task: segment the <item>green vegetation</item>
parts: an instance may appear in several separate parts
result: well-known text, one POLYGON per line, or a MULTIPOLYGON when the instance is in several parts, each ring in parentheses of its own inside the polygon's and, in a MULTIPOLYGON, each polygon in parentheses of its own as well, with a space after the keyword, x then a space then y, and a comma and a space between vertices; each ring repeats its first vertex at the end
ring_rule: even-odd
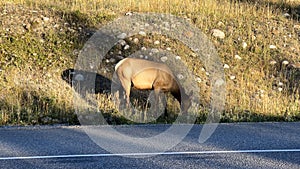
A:
MULTIPOLYGON (((62 77, 62 71, 73 68, 79 52, 89 37, 101 26, 128 12, 149 12, 166 13, 180 16, 188 19, 210 38, 216 47, 224 64, 227 87, 226 110, 222 116, 222 122, 255 121, 296 121, 300 119, 300 24, 299 20, 300 12, 300 2, 289 0, 192 0, 183 1, 177 0, 170 1, 166 0, 144 0, 140 1, 134 0, 79 0, 75 1, 65 0, 46 0, 42 2, 30 0, 0 0, 0 125, 19 125, 65 123, 74 124, 78 123, 73 106, 73 89, 62 77), (213 28, 226 33, 224 38, 215 37, 212 33, 213 28)), ((138 35, 125 40, 131 47, 129 51, 137 50, 142 46, 150 47, 155 46, 154 42, 159 40, 161 49, 170 48, 172 52, 181 57, 183 62, 202 80, 198 83, 201 90, 201 101, 206 108, 209 102, 210 86, 201 63, 194 58, 192 52, 181 44, 171 39, 157 35, 142 37, 138 35), (134 37, 141 39, 139 45, 133 42, 134 37)), ((110 95, 101 93, 97 97, 99 108, 111 124, 132 123, 122 117, 113 104, 110 95)), ((173 100, 168 100, 171 119, 175 117, 174 112, 178 111, 178 105, 172 105, 173 100)), ((206 116, 204 112, 199 112, 198 122, 204 122, 206 116)), ((103 74, 101 69, 98 73, 110 79, 113 74, 103 74)), ((114 63, 106 63, 109 70, 113 71, 114 63)), ((112 51, 115 53, 122 48, 116 46, 112 51)), ((161 119, 160 122, 170 122, 170 119, 161 119)), ((122 52, 127 57, 131 52, 122 52)))

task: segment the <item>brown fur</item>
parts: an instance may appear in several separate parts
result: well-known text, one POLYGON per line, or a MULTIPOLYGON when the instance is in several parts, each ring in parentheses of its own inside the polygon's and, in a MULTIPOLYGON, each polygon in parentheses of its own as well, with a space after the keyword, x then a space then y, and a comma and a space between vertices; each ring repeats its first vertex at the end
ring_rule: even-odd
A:
POLYGON ((192 94, 187 95, 182 87, 176 81, 172 72, 167 65, 160 63, 146 60, 142 59, 130 58, 125 58, 118 63, 115 68, 117 75, 126 94, 126 99, 128 105, 130 100, 129 100, 131 85, 137 89, 142 90, 154 90, 156 96, 161 91, 165 92, 169 92, 178 100, 181 105, 181 110, 186 113, 191 104, 190 98, 192 94))

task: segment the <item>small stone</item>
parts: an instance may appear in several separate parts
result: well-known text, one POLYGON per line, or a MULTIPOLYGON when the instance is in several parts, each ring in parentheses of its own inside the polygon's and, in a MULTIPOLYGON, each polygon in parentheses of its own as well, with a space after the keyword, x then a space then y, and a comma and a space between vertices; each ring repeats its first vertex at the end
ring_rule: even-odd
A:
POLYGON ((219 26, 224 26, 224 23, 220 21, 216 24, 219 26))
POLYGON ((136 45, 137 44, 139 43, 139 39, 138 38, 134 38, 133 41, 136 45))
POLYGON ((125 45, 124 50, 128 50, 130 47, 129 45, 125 45))
POLYGON ((275 49, 278 48, 274 45, 270 45, 269 48, 271 49, 275 49))
POLYGON ((284 65, 288 65, 290 63, 286 60, 285 60, 281 63, 284 65))
POLYGON ((283 15, 283 16, 288 18, 289 16, 290 18, 290 14, 286 13, 284 14, 283 15))
POLYGON ((164 56, 160 58, 162 62, 164 62, 168 60, 169 59, 165 56, 164 56))
POLYGON ((236 77, 232 75, 230 77, 231 80, 234 80, 236 77))
POLYGON ((126 38, 127 34, 126 33, 122 33, 117 36, 118 39, 122 39, 126 38))
POLYGON ((277 62, 273 60, 271 61, 270 62, 271 65, 275 65, 277 62))
POLYGON ((154 48, 150 50, 152 51, 150 52, 157 53, 160 51, 158 49, 154 48))
POLYGON ((283 90, 282 86, 281 88, 280 86, 278 89, 279 92, 282 92, 283 90))
POLYGON ((123 46, 125 46, 127 44, 125 40, 122 39, 117 42, 119 43, 123 46))
POLYGON ((283 86, 283 82, 279 82, 278 85, 279 86, 283 86))
POLYGON ((146 33, 144 31, 140 31, 139 34, 139 35, 144 36, 146 36, 146 33))
POLYGON ((159 45, 160 43, 157 39, 154 43, 155 45, 159 45))
POLYGON ((224 69, 229 69, 230 68, 228 64, 224 64, 224 69))
POLYGON ((141 50, 146 51, 148 49, 146 47, 142 47, 141 50))
POLYGON ((177 60, 181 60, 181 57, 180 56, 176 56, 175 59, 177 60))
POLYGON ((211 31, 213 36, 218 38, 223 39, 225 38, 225 33, 222 31, 218 29, 212 29, 212 31, 211 31))
POLYGON ((131 16, 132 14, 132 12, 127 12, 126 11, 125 16, 131 16))
POLYGON ((167 47, 166 50, 171 51, 171 48, 169 47, 167 47))
POLYGON ((242 42, 242 48, 245 49, 246 49, 248 45, 247 44, 246 42, 242 42))
POLYGON ((203 80, 199 77, 198 76, 195 80, 196 82, 201 83, 202 81, 203 80))
POLYGON ((56 28, 59 28, 59 24, 56 24, 52 27, 56 28))
POLYGON ((185 77, 181 74, 178 74, 177 77, 179 80, 183 79, 185 77))
POLYGON ((50 19, 51 18, 45 17, 42 18, 44 22, 48 22, 50 19))
POLYGON ((240 60, 242 59, 239 55, 235 55, 235 59, 240 60))

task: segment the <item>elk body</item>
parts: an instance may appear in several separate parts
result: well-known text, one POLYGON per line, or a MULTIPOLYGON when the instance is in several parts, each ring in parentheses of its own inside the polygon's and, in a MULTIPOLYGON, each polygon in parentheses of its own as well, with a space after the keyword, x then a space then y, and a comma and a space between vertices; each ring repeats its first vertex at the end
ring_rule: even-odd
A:
POLYGON ((130 58, 125 58, 118 63, 115 67, 115 69, 118 79, 122 86, 125 92, 126 96, 127 105, 129 105, 130 99, 129 101, 130 95, 130 90, 132 86, 139 90, 154 90, 156 98, 160 92, 169 92, 177 99, 180 104, 181 110, 184 113, 186 113, 191 104, 191 100, 192 92, 188 95, 186 94, 184 89, 177 82, 172 72, 167 65, 160 63, 142 59, 130 58))

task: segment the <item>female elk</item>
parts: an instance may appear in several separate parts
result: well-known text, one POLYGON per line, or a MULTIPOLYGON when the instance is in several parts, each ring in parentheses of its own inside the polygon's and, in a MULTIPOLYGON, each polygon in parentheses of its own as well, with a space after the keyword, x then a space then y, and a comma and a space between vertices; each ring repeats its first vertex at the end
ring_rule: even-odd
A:
POLYGON ((169 67, 164 64, 142 59, 130 58, 125 58, 118 63, 115 67, 116 74, 124 90, 125 90, 127 105, 129 105, 130 90, 132 86, 140 90, 154 90, 156 97, 161 91, 165 92, 169 92, 177 99, 180 104, 181 110, 185 114, 191 105, 191 101, 192 91, 188 96, 185 91, 175 79, 172 72, 169 67))

